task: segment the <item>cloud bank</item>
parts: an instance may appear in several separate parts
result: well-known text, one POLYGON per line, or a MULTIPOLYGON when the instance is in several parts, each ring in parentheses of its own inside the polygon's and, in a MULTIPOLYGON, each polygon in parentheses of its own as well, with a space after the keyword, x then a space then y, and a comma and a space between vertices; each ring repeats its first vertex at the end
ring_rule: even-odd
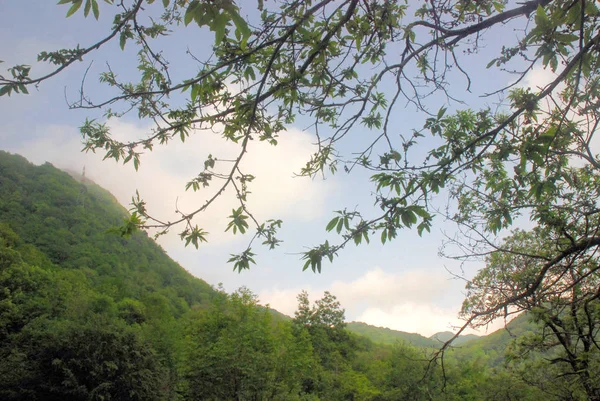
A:
MULTIPOLYGON (((439 270, 411 270, 395 273, 387 272, 379 267, 374 267, 356 279, 347 281, 339 280, 326 287, 320 288, 306 288, 313 300, 321 297, 323 292, 327 290, 337 297, 345 311, 347 319, 361 321, 371 325, 387 327, 396 330, 407 332, 414 332, 427 336, 443 331, 452 331, 463 323, 458 317, 461 301, 456 299, 456 286, 463 285, 450 279, 446 272, 439 270)), ((303 288, 290 288, 284 289, 275 288, 259 292, 259 300, 292 317, 297 305, 296 296, 303 288)), ((487 329, 492 331, 502 327, 503 322, 497 322, 487 329)), ((486 334, 472 330, 467 330, 472 333, 486 334)))

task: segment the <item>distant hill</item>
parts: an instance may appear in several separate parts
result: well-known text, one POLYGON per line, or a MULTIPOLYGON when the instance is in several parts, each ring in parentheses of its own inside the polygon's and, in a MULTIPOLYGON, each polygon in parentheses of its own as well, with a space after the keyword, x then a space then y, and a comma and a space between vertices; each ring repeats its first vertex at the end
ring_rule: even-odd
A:
POLYGON ((523 313, 508 322, 505 328, 500 329, 488 335, 480 337, 458 347, 453 350, 458 358, 470 358, 477 353, 485 355, 488 365, 492 366, 496 366, 504 361, 504 354, 507 347, 515 338, 519 337, 528 332, 536 330, 536 324, 531 321, 526 313, 523 313))
MULTIPOLYGON (((433 335, 428 338, 439 343, 444 343, 451 339, 455 334, 449 331, 443 331, 445 332, 440 332, 433 335)), ((480 338, 480 336, 472 334, 467 334, 465 335, 461 335, 453 341, 453 345, 456 346, 464 344, 470 341, 475 340, 480 338)))
MULTIPOLYGON (((410 333, 394 330, 387 328, 374 326, 359 322, 352 322, 347 325, 348 330, 371 339, 373 342, 383 344, 393 344, 397 342, 405 342, 419 347, 432 348, 437 348, 453 335, 449 332, 438 333, 428 338, 416 333, 410 333)), ((471 335, 461 336, 456 340, 455 344, 462 344, 478 337, 471 335)))
MULTIPOLYGON (((535 325, 529 321, 527 315, 523 314, 518 316, 508 323, 506 327, 485 336, 479 336, 472 334, 462 335, 455 339, 452 345, 460 349, 459 353, 470 353, 480 350, 486 353, 493 354, 494 359, 502 357, 504 350, 514 338, 534 329, 535 325)), ((355 333, 366 337, 375 343, 386 344, 393 344, 397 342, 406 342, 418 347, 437 348, 442 344, 449 340, 454 334, 448 331, 436 333, 428 338, 416 333, 410 333, 394 330, 387 328, 374 326, 361 322, 352 322, 347 325, 348 330, 355 333)))

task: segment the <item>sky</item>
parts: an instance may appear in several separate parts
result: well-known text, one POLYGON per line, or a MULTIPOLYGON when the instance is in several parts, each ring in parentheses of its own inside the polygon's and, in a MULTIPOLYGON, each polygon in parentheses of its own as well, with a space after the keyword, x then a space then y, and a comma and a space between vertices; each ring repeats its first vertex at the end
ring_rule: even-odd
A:
MULTIPOLYGON (((199 224, 210 233, 210 242, 197 249, 185 246, 174 232, 158 241, 168 254, 194 275, 213 285, 220 283, 230 292, 244 285, 257 294, 262 302, 288 315, 294 315, 299 292, 306 289, 315 300, 328 290, 337 297, 345 309, 347 319, 428 336, 440 331, 452 330, 461 323, 458 314, 464 295, 465 282, 455 276, 472 277, 481 265, 474 263, 461 266, 456 261, 440 257, 438 252, 445 235, 453 235, 454 226, 436 217, 432 233, 419 238, 415 231, 402 231, 396 240, 384 246, 374 239, 369 246, 348 247, 330 264, 325 264, 322 273, 303 272, 299 253, 330 238, 324 229, 336 209, 372 206, 371 192, 375 189, 366 174, 339 174, 311 179, 295 177, 314 150, 314 134, 301 125, 294 125, 280 136, 278 147, 252 141, 243 168, 257 177, 251 188, 250 206, 257 218, 281 218, 284 222, 280 237, 285 241, 274 251, 257 249, 256 265, 238 275, 226 261, 230 254, 242 251, 249 238, 224 232, 234 200, 226 197, 203 215, 199 224)), ((135 73, 135 54, 127 49, 122 53, 116 44, 109 44, 91 58, 72 66, 51 80, 30 91, 30 96, 0 97, 0 149, 20 154, 37 164, 49 162, 58 167, 78 171, 86 168, 86 176, 113 193, 121 204, 127 206, 137 189, 146 202, 149 210, 159 216, 174 216, 175 207, 188 211, 204 199, 202 195, 184 192, 185 183, 201 171, 207 154, 233 155, 237 148, 214 135, 199 132, 184 143, 175 142, 143 155, 140 170, 136 172, 131 164, 123 166, 110 160, 104 161, 101 154, 83 153, 79 128, 86 118, 102 118, 100 113, 69 109, 65 100, 75 98, 86 70, 90 65, 91 84, 106 63, 119 68, 123 75, 135 73)), ((34 64, 37 52, 93 43, 99 39, 111 24, 103 14, 97 22, 80 14, 65 20, 66 7, 32 0, 0 1, 0 48, 0 75, 7 66, 25 63, 34 64)), ((168 43, 169 58, 179 74, 194 73, 196 68, 185 53, 189 49, 196 54, 205 53, 213 41, 205 32, 191 26, 171 37, 180 39, 168 43)), ((483 69, 498 45, 492 35, 479 54, 472 56, 468 65, 473 84, 482 92, 490 85, 509 84, 511 76, 491 76, 483 69)), ((113 132, 122 139, 143 137, 151 127, 147 121, 127 118, 108 122, 113 132)), ((551 74, 535 68, 523 84, 536 87, 549 81, 551 74)), ((413 107, 398 110, 397 124, 414 125, 419 121, 413 107)), ((458 92, 476 106, 486 102, 464 91, 465 81, 457 78, 458 92)), ((49 71, 47 66, 33 68, 33 76, 49 71)), ((488 330, 498 329, 505 322, 495 322, 488 330)))

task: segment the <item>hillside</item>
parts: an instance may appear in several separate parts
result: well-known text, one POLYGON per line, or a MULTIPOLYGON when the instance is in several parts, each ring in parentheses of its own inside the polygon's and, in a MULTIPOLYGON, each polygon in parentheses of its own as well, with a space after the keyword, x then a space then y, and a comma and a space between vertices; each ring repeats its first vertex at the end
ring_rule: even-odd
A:
MULTIPOLYGON (((450 332, 443 332, 437 333, 428 338, 416 333, 410 333, 394 330, 388 328, 369 325, 361 322, 350 322, 347 327, 350 331, 366 337, 375 343, 386 344, 394 344, 398 342, 405 342, 414 346, 428 348, 437 348, 454 335, 450 332)), ((452 343, 456 346, 461 345, 481 337, 474 335, 461 335, 452 343)))
POLYGON ((19 156, 0 151, 0 400, 76 400, 99 399, 147 400, 172 399, 177 391, 182 333, 191 312, 208 308, 218 293, 204 281, 194 277, 167 256, 159 246, 142 231, 124 239, 110 231, 125 218, 127 211, 106 191, 88 180, 76 181, 68 174, 48 164, 36 166, 19 156), (130 394, 123 398, 116 394, 130 394))
MULTIPOLYGON (((291 319, 258 304, 256 296, 245 288, 229 295, 194 277, 169 258, 157 244, 141 231, 126 239, 111 232, 128 214, 107 191, 75 174, 70 175, 48 164, 37 167, 21 157, 0 151, 0 400, 85 401, 89 400, 140 401, 245 400, 356 400, 373 401, 449 399, 482 399, 502 388, 510 399, 538 400, 539 392, 516 377, 491 371, 474 356, 483 348, 456 348, 464 352, 447 360, 443 371, 428 364, 431 349, 440 345, 438 340, 354 322, 347 327, 365 338, 349 332, 341 322, 321 318, 344 315, 334 296, 319 301, 310 310, 307 299, 302 317, 291 319)), ((491 352, 506 339, 502 335, 482 343, 491 352)), ((468 347, 483 340, 469 341, 468 347)))
MULTIPOLYGON (((447 331, 443 332, 438 332, 428 338, 438 343, 444 343, 451 339, 454 335, 454 333, 447 331)), ((481 338, 480 336, 472 334, 468 334, 464 335, 459 335, 453 342, 453 346, 458 346, 477 339, 481 338)))
MULTIPOLYGON (((85 272, 92 279, 93 285, 117 295, 113 287, 118 287, 118 297, 140 298, 149 293, 165 293, 174 306, 184 302, 189 306, 206 303, 214 291, 206 282, 192 276, 166 255, 162 249, 143 232, 137 233, 126 239, 110 233, 111 229, 120 224, 127 212, 109 192, 75 172, 64 172, 48 164, 37 166, 30 163, 23 157, 0 151, 0 221, 8 225, 23 241, 36 247, 50 258, 51 262, 66 268, 75 268, 85 272)), ((450 332, 438 333, 428 338, 416 333, 408 333, 352 321, 347 327, 350 331, 367 337, 376 343, 393 344, 399 340, 419 347, 434 348, 449 338, 450 332)), ((460 345, 478 336, 459 336, 454 345, 460 345)), ((274 315, 286 319, 283 315, 273 310, 274 315)), ((504 340, 504 336, 495 335, 500 339, 504 340)), ((485 340, 491 344, 496 340, 485 340)))
POLYGON ((408 333, 387 328, 374 326, 361 322, 350 322, 347 326, 348 330, 368 338, 375 343, 386 344, 393 344, 397 342, 405 342, 418 347, 433 348, 438 346, 439 342, 433 340, 416 333, 408 333))
POLYGON ((531 322, 528 315, 524 313, 507 322, 506 327, 484 336, 464 344, 455 344, 454 352, 457 357, 463 359, 471 358, 475 355, 483 356, 483 358, 489 366, 497 366, 503 362, 506 349, 513 340, 527 333, 536 331, 537 328, 535 323, 531 322))
MULTIPOLYGON (((522 335, 536 330, 535 324, 531 322, 526 314, 521 314, 512 320, 503 328, 484 336, 468 335, 462 335, 453 341, 449 354, 463 361, 475 359, 491 367, 496 367, 504 362, 505 351, 511 342, 522 335)), ((443 332, 437 333, 428 338, 416 333, 409 333, 370 325, 360 322, 352 322, 347 325, 349 331, 365 337, 378 344, 391 345, 402 343, 421 348, 433 349, 437 348, 452 337, 453 333, 449 332, 443 332)))
POLYGON ((110 193, 88 180, 77 182, 68 174, 48 164, 36 166, 19 156, 0 151, 0 219, 26 243, 36 247, 54 263, 64 268, 81 270, 88 276, 92 285, 117 298, 132 298, 139 299, 150 293, 164 295, 176 309, 185 304, 189 306, 206 303, 215 291, 206 282, 194 277, 167 256, 163 250, 142 231, 126 239, 109 232, 121 223, 127 212, 110 193))

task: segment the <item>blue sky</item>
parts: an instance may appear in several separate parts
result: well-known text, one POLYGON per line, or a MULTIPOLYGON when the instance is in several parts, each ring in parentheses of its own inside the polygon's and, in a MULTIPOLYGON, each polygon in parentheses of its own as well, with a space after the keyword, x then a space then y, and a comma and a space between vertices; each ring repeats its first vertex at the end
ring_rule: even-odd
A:
MULTIPOLYGON (((235 202, 228 198, 208 211, 198 223, 211 233, 211 241, 198 250, 185 247, 175 234, 162 239, 160 243, 170 255, 189 271, 212 284, 222 283, 228 291, 244 285, 259 295, 261 301, 285 313, 294 314, 297 293, 306 288, 316 299, 327 289, 337 296, 346 310, 347 319, 428 335, 451 328, 459 322, 457 316, 463 297, 464 282, 453 278, 447 270, 463 274, 457 262, 439 257, 438 250, 446 233, 451 234, 455 228, 437 217, 432 233, 421 238, 413 231, 403 231, 395 241, 384 246, 374 240, 369 246, 348 246, 333 263, 325 265, 322 274, 303 272, 298 253, 329 238, 324 229, 334 210, 358 207, 368 210, 374 202, 370 194, 374 188, 365 173, 328 175, 325 179, 293 178, 313 150, 314 137, 300 122, 281 135, 278 147, 254 143, 244 164, 247 170, 258 177, 252 188, 250 203, 257 217, 284 219, 281 235, 284 242, 275 252, 257 248, 257 265, 241 274, 235 273, 226 261, 231 253, 242 251, 248 238, 225 234, 226 218, 235 202)), ((54 166, 80 171, 85 165, 87 176, 112 192, 126 206, 137 189, 147 201, 150 210, 161 216, 171 216, 176 205, 190 210, 202 197, 184 193, 184 183, 200 171, 207 153, 228 155, 236 148, 214 136, 199 133, 184 144, 176 143, 144 155, 139 173, 130 165, 123 166, 111 161, 102 161, 102 155, 83 154, 78 128, 86 118, 102 118, 100 113, 68 109, 65 98, 75 99, 90 58, 30 91, 31 95, 0 98, 0 148, 23 155, 35 163, 51 162, 54 166)), ((105 33, 110 23, 106 15, 97 22, 80 14, 65 20, 66 7, 32 0, 1 1, 0 26, 0 59, 5 61, 0 68, 22 63, 34 64, 38 51, 95 43, 105 33)), ((498 48, 499 35, 491 35, 480 53, 469 58, 468 66, 476 93, 465 93, 465 80, 456 74, 453 92, 476 107, 498 99, 480 99, 477 95, 512 80, 510 76, 486 73, 483 68, 498 48)), ((210 47, 212 39, 206 32, 191 26, 171 36, 167 50, 176 77, 194 73, 196 68, 185 53, 188 47, 198 55, 210 47)), ((135 73, 135 55, 128 47, 123 53, 114 42, 94 55, 88 83, 95 95, 106 94, 96 85, 97 75, 108 62, 125 76, 135 73)), ((109 124, 120 138, 142 137, 151 124, 128 117, 109 124)), ((400 131, 419 127, 422 117, 409 107, 399 107, 394 117, 400 131)), ((531 85, 542 84, 547 75, 537 69, 529 79, 531 85)), ((471 278, 478 264, 464 265, 464 275, 471 278)), ((442 96, 430 100, 433 109, 447 101, 442 96)), ((503 27, 504 35, 514 35, 509 27, 503 27)), ((346 146, 351 149, 358 143, 351 141, 346 146)), ((47 70, 32 70, 34 75, 47 70)))

